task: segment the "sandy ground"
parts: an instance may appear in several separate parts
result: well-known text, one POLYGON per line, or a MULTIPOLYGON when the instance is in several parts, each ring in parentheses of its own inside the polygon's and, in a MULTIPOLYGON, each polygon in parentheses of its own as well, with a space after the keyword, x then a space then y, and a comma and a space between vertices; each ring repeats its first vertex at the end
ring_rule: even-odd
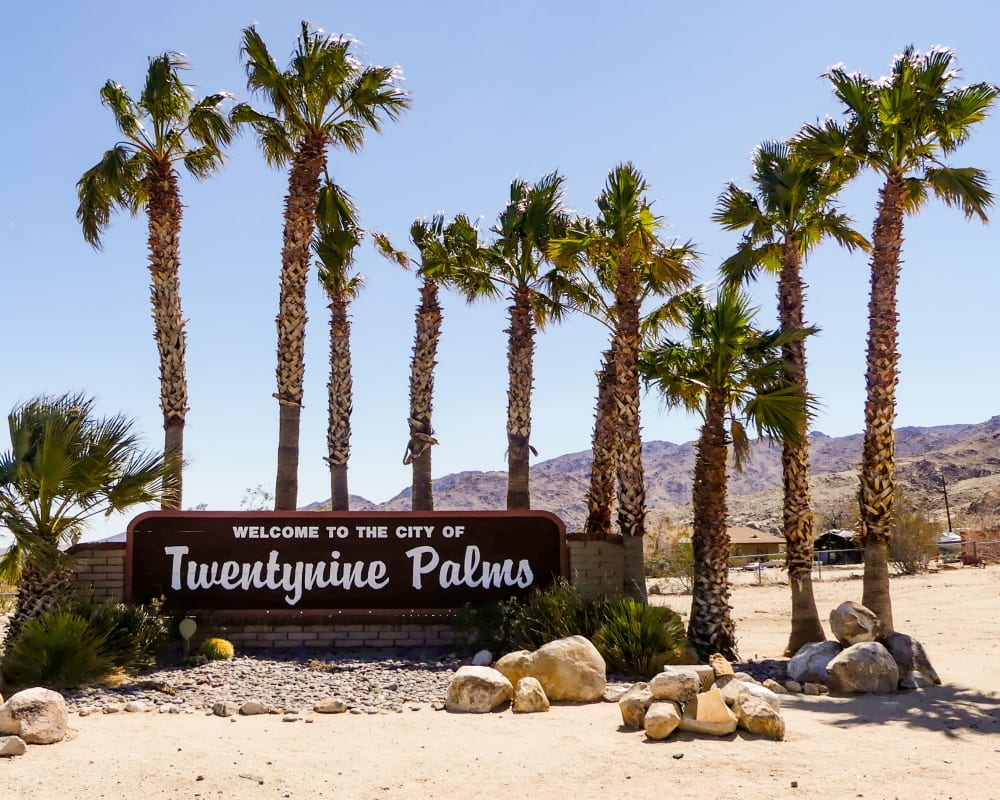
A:
MULTIPOLYGON (((430 710, 378 716, 307 716, 312 722, 285 723, 278 717, 219 718, 202 716, 137 714, 72 718, 70 737, 58 745, 30 747, 26 756, 0 760, 0 798, 350 798, 427 798, 570 797, 574 800, 628 798, 866 798, 1000 799, 1000 566, 894 579, 892 588, 897 628, 921 639, 946 685, 895 696, 820 697, 786 696, 787 740, 775 743, 738 733, 722 740, 676 735, 665 742, 648 742, 641 732, 622 731, 616 704, 558 707, 544 715, 460 715, 430 710)), ((779 657, 787 638, 788 587, 773 585, 737 587, 733 599, 742 656, 779 657)), ((817 599, 822 615, 845 599, 860 600, 861 581, 848 579, 818 583, 817 599)), ((688 598, 669 596, 656 599, 684 611, 688 598)))

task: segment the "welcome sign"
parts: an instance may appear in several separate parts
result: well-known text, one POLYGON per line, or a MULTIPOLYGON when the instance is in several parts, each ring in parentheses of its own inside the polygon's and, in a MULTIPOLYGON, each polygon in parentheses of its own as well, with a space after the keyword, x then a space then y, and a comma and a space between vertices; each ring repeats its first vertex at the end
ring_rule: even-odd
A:
POLYGON ((520 596, 568 575, 565 527, 551 512, 149 512, 134 519, 127 530, 126 591, 135 603, 163 597, 171 610, 217 609, 242 611, 370 609, 446 609, 520 596))

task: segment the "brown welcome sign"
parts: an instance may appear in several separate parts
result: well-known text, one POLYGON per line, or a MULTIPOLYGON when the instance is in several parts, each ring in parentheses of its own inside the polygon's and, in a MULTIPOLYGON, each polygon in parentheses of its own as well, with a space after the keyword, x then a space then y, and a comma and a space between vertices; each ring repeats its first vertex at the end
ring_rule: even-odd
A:
POLYGON ((162 596, 171 610, 216 609, 221 611, 447 609, 523 595, 568 574, 564 524, 550 512, 518 512, 150 512, 133 519, 127 531, 126 589, 133 601, 142 603, 162 596))

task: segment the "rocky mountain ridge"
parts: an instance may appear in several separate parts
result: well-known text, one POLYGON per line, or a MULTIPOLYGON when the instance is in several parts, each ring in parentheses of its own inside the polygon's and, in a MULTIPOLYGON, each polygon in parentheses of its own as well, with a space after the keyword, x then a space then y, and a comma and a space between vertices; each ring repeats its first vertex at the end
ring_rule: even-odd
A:
MULTIPOLYGON (((933 517, 945 522, 945 485, 954 527, 991 524, 994 517, 1000 517, 1000 415, 981 423, 897 428, 897 471, 899 483, 910 500, 933 517)), ((810 434, 814 510, 823 522, 834 525, 852 515, 863 436, 859 434, 834 438, 818 432, 810 434)), ((752 525, 777 532, 781 526, 781 447, 758 440, 742 474, 731 474, 729 489, 729 517, 732 525, 752 525)), ((693 441, 678 445, 664 441, 644 442, 643 452, 650 525, 665 519, 681 524, 691 521, 690 496, 695 453, 693 441)), ((532 508, 553 511, 566 522, 568 531, 580 530, 585 516, 584 498, 589 482, 590 453, 589 449, 540 462, 531 467, 532 508)), ((506 472, 468 471, 446 475, 433 481, 436 510, 503 509, 506 496, 506 472)), ((410 510, 410 488, 406 488, 387 502, 378 504, 352 495, 352 510, 410 510)), ((306 511, 329 508, 329 500, 304 507, 306 511)))

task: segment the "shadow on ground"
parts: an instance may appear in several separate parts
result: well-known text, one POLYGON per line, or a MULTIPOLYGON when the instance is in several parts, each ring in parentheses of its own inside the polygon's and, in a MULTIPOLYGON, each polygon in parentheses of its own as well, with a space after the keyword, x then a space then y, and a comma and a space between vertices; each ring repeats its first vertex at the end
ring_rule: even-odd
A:
POLYGON ((948 685, 888 695, 827 695, 821 696, 781 695, 784 707, 801 709, 816 714, 830 714, 830 724, 840 727, 900 722, 910 727, 941 733, 952 738, 964 731, 1000 734, 1000 696, 960 686, 948 685))

